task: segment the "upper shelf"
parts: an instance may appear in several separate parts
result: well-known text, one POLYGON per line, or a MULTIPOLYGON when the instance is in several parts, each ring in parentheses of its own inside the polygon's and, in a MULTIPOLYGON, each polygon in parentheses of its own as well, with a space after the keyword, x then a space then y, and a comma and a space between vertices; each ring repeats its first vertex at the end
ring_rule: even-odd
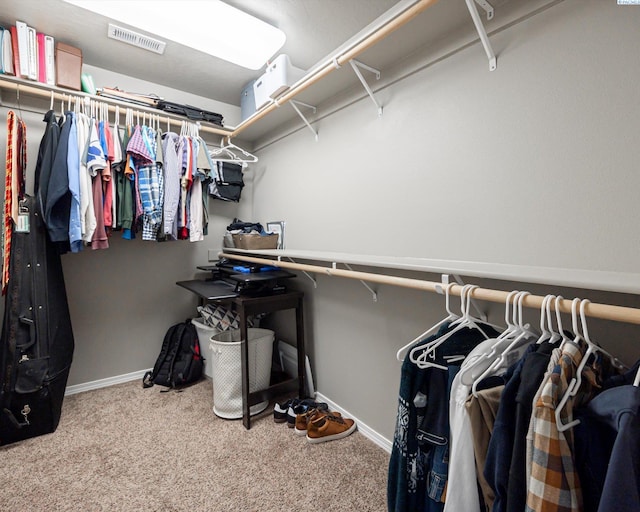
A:
MULTIPOLYGON (((472 277, 542 284, 547 284, 615 292, 636 294, 640 293, 640 274, 564 268, 558 268, 469 261, 441 260, 425 258, 367 255, 304 250, 247 250, 232 248, 223 248, 221 252, 249 255, 264 256, 284 261, 296 260, 329 262, 334 265, 345 264, 422 272, 455 274, 472 277)), ((217 259, 218 251, 210 251, 209 260, 217 259)))
MULTIPOLYGON (((52 101, 67 101, 71 98, 78 97, 103 103, 108 105, 111 112, 115 111, 117 106, 124 110, 128 108, 141 113, 145 113, 159 116, 161 120, 169 122, 174 125, 180 126, 184 122, 195 122, 183 117, 172 114, 156 109, 100 96, 91 95, 80 91, 70 90, 12 76, 0 74, 0 89, 15 91, 17 99, 22 94, 38 97, 52 101)), ((200 131, 217 135, 228 136, 232 135, 232 130, 206 122, 200 122, 200 131)))

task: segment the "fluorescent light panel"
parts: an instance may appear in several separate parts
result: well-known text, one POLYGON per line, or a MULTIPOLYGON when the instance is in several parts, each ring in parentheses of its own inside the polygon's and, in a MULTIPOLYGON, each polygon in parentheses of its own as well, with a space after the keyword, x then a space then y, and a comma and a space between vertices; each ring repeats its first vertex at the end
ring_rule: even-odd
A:
POLYGON ((158 36, 203 52, 252 70, 260 69, 284 44, 286 37, 281 30, 266 23, 219 0, 169 0, 153 2, 146 0, 110 0, 106 1, 86 0, 63 0, 69 3, 158 36))

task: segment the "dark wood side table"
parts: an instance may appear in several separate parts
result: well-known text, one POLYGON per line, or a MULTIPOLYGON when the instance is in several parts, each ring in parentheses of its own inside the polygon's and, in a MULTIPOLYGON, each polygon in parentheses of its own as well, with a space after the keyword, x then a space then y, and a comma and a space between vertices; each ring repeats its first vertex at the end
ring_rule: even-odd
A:
POLYGON ((240 320, 241 344, 241 365, 243 420, 244 428, 251 429, 250 407, 281 394, 297 389, 299 398, 305 397, 305 346, 304 341, 303 292, 295 291, 287 291, 283 293, 255 297, 242 295, 227 291, 217 281, 193 280, 191 281, 182 281, 175 283, 199 296, 201 304, 209 301, 220 303, 229 306, 238 313, 240 320), (247 320, 249 316, 261 313, 269 313, 294 308, 296 320, 297 377, 272 385, 262 390, 250 392, 249 381, 249 363, 247 341, 248 337, 247 320))

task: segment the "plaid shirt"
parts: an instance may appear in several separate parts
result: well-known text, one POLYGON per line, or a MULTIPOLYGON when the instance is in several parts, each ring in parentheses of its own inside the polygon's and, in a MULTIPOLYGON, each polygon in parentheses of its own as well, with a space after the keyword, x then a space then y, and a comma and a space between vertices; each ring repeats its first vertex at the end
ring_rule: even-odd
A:
MULTIPOLYGON (((529 481, 526 512, 579 512, 583 509, 580 482, 572 458, 573 438, 571 428, 562 432, 557 429, 555 410, 566 391, 583 357, 584 348, 570 342, 564 344, 559 362, 545 378, 541 386, 540 396, 535 403, 532 419, 533 431, 533 456, 529 481)), ((573 409, 588 399, 597 386, 595 373, 589 365, 583 371, 581 387, 577 395, 568 400, 560 416, 563 424, 571 422, 573 409)))

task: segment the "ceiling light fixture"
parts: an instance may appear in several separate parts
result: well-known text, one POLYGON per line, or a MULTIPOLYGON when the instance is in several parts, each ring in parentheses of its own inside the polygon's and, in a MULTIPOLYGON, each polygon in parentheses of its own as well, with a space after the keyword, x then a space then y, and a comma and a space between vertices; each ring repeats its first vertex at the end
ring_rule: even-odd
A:
POLYGON ((252 70, 260 69, 284 44, 286 37, 281 30, 262 21, 219 0, 188 0, 153 2, 146 0, 112 0, 106 1, 84 0, 64 0, 66 2, 163 38, 203 52, 252 70))

